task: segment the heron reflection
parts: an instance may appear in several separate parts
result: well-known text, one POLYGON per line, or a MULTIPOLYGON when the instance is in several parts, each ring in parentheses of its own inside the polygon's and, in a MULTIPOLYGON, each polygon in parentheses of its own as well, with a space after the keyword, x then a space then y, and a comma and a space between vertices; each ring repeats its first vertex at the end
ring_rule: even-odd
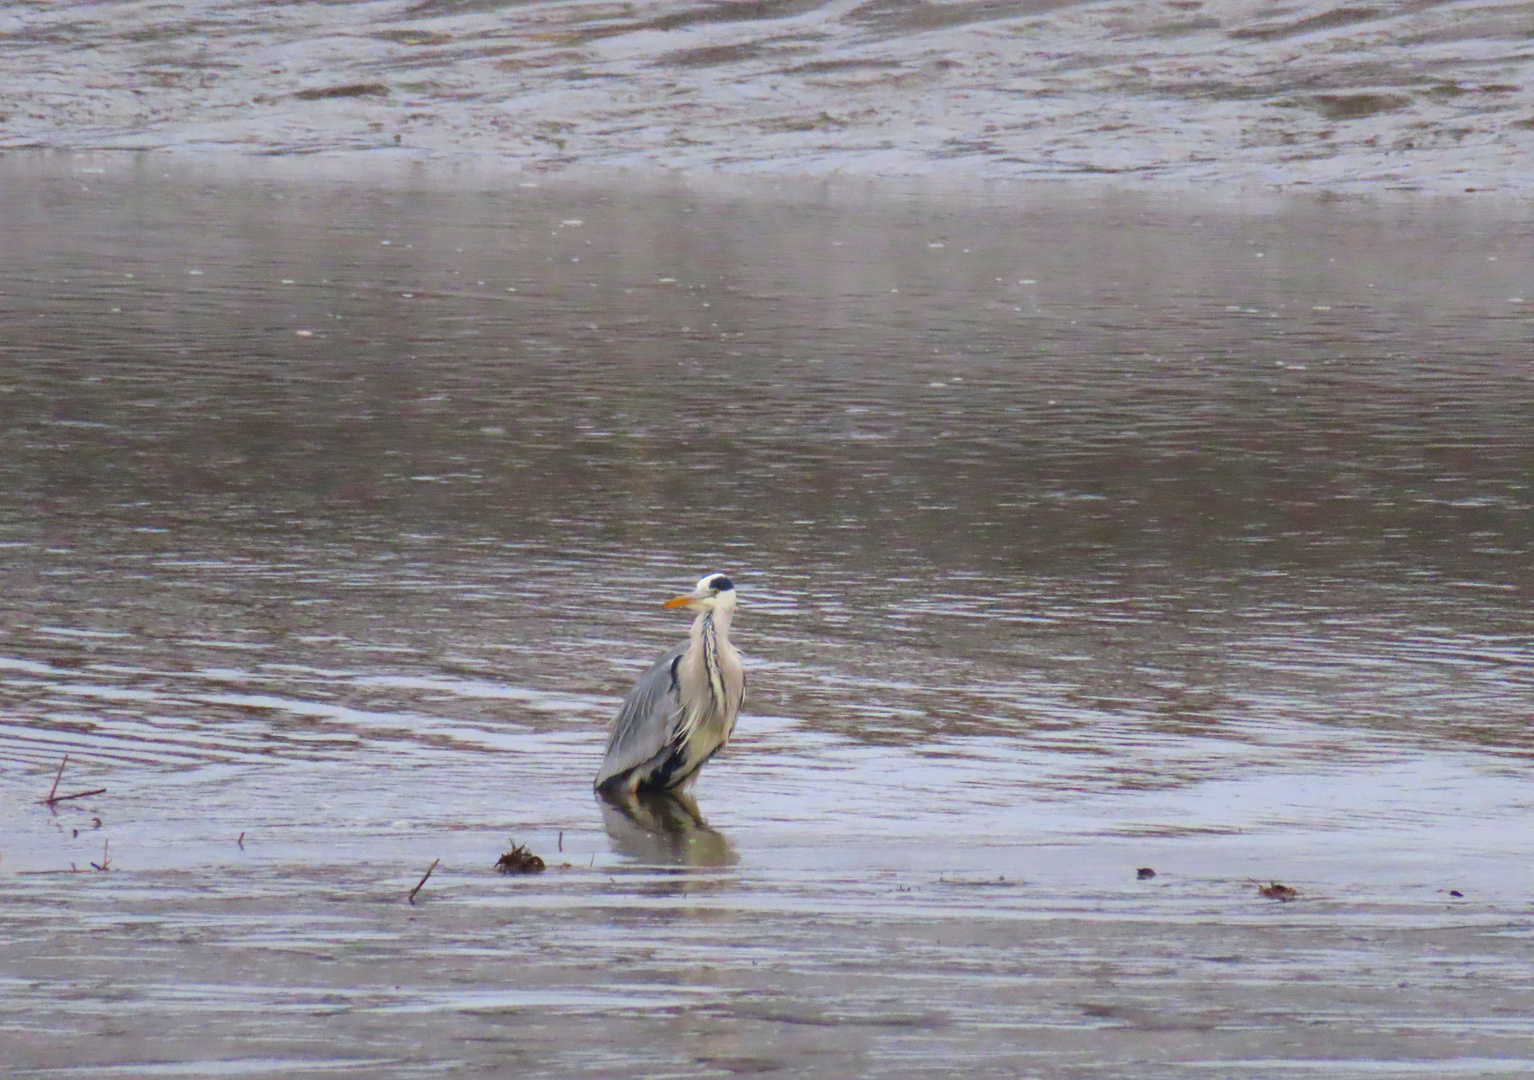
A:
POLYGON ((707 824, 690 795, 672 792, 625 792, 600 791, 598 795, 606 830, 616 853, 641 863, 685 867, 722 867, 735 864, 738 857, 729 839, 707 824))

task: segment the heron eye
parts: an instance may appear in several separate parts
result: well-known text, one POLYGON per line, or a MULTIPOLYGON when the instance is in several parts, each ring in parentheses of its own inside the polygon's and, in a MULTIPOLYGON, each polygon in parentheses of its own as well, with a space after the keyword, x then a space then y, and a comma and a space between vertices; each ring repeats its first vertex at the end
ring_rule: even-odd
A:
POLYGON ((717 592, 728 590, 734 588, 732 581, 728 577, 722 576, 718 576, 710 581, 710 587, 717 592))

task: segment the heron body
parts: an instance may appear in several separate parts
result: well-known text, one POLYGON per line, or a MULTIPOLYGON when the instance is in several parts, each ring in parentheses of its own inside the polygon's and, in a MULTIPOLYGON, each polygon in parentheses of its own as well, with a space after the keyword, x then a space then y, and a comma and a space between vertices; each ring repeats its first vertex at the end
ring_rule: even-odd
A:
POLYGON ((725 575, 713 574, 701 578, 694 592, 669 601, 665 607, 685 607, 698 612, 688 639, 669 650, 637 681, 624 700, 615 721, 594 787, 606 792, 685 791, 695 779, 701 766, 726 744, 734 728, 744 695, 745 677, 738 653, 728 640, 736 599, 733 583, 725 575))

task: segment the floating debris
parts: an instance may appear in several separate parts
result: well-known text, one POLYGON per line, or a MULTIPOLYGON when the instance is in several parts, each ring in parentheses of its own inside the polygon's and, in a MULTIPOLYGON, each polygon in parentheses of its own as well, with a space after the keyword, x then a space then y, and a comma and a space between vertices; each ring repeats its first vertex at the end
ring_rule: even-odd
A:
POLYGON ((61 777, 68 760, 68 754, 65 753, 56 774, 49 796, 43 802, 48 803, 52 803, 56 794, 61 777))
POLYGON ((1299 890, 1274 881, 1266 885, 1259 885, 1258 889, 1259 895, 1265 898, 1285 902, 1297 899, 1300 895, 1299 890))
POLYGON ((1464 894, 1459 890, 1455 889, 1449 891, 1448 895, 1454 898, 1463 898, 1464 894))
POLYGON ((410 892, 407 897, 408 902, 413 905, 417 894, 429 878, 440 863, 440 858, 434 860, 418 883, 410 892))
POLYGON ((105 793, 106 789, 102 788, 83 791, 61 796, 57 794, 58 786, 68 760, 68 756, 66 752, 57 771, 49 796, 38 803, 54 808, 57 803, 105 793))
POLYGON ((1150 867, 1139 867, 1136 872, 1138 880, 1148 880, 1156 877, 1156 871, 1150 867))
POLYGON ((505 874, 518 874, 541 873, 545 868, 545 862, 526 847, 514 843, 511 850, 500 856, 495 865, 498 872, 505 874))

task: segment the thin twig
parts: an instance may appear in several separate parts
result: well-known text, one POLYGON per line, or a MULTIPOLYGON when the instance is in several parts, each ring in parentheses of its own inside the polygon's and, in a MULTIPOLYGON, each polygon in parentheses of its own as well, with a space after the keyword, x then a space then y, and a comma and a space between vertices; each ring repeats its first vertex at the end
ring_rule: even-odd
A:
POLYGON ((558 849, 561 853, 563 850, 562 842, 563 838, 563 830, 561 830, 558 835, 558 849))
POLYGON ((109 838, 104 840, 103 849, 103 859, 101 864, 91 863, 89 864, 99 871, 108 871, 110 868, 110 861, 108 854, 109 838))
POLYGON ((431 865, 415 887, 410 892, 407 898, 409 902, 413 905, 417 894, 432 874, 440 862, 440 858, 434 860, 431 865))
POLYGON ((40 803, 52 806, 58 802, 67 801, 87 797, 104 793, 108 789, 102 788, 92 790, 74 793, 63 796, 51 796, 47 799, 39 801, 40 803))
POLYGON ((68 760, 68 754, 66 753, 63 758, 59 767, 49 795, 43 802, 50 803, 54 801, 54 797, 63 772, 68 760))
POLYGON ((237 839, 237 843, 241 850, 245 849, 243 841, 246 832, 242 831, 237 839))

